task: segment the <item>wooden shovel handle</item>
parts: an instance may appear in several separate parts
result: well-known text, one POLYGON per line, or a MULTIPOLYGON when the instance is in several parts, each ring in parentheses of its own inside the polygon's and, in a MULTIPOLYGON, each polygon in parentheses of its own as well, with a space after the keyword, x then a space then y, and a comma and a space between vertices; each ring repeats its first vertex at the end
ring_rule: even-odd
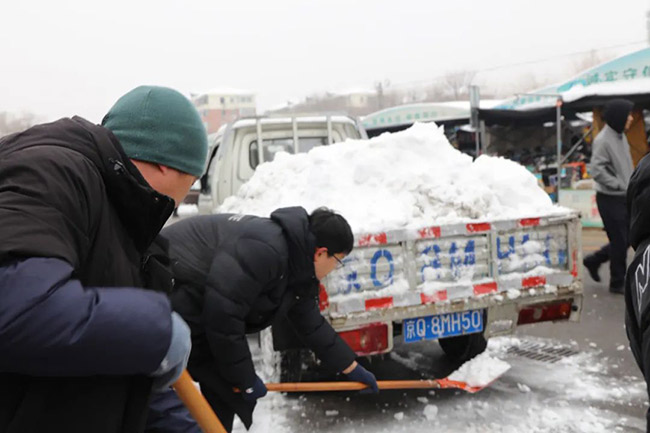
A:
MULTIPOLYGON (((352 391, 365 389, 369 386, 360 382, 336 381, 334 382, 319 382, 285 383, 266 383, 267 390, 279 392, 311 392, 334 391, 352 391)), ((465 390, 472 393, 482 389, 482 387, 472 387, 464 382, 453 381, 446 379, 424 380, 396 380, 378 381, 378 388, 384 390, 393 389, 427 389, 456 388, 465 390)))
POLYGON ((205 398, 195 386, 189 374, 186 369, 172 386, 181 400, 188 409, 191 414, 197 422, 204 433, 226 433, 226 430, 218 418, 205 398))

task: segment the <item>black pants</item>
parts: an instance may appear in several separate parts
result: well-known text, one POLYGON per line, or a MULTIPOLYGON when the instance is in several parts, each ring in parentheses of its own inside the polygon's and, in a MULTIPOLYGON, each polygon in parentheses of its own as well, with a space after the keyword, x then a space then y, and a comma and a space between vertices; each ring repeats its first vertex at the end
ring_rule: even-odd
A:
POLYGON ((233 427, 235 412, 227 403, 223 401, 217 393, 213 392, 206 387, 201 388, 203 394, 209 402, 212 408, 227 432, 232 432, 233 427))
POLYGON ((626 270, 626 264, 627 252, 629 245, 629 232, 626 202, 626 196, 616 196, 599 193, 596 193, 596 199, 598 208, 609 242, 594 253, 584 259, 590 263, 600 265, 608 261, 610 262, 610 288, 614 287, 618 288, 623 287, 626 270))

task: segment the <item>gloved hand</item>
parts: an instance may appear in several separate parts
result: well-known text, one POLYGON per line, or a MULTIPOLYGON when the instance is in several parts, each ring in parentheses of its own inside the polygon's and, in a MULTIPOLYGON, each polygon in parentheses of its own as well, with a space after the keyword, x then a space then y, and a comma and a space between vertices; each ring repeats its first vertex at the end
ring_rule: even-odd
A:
POLYGON ((187 365, 191 349, 191 334, 188 326, 177 312, 172 312, 171 318, 172 320, 172 332, 170 345, 159 367, 150 375, 154 377, 153 388, 158 391, 164 390, 174 383, 180 376, 187 365))
POLYGON ((358 363, 353 370, 346 374, 348 379, 351 381, 360 382, 368 385, 368 388, 361 390, 359 394, 377 393, 379 392, 378 385, 376 379, 374 375, 359 364, 358 363))
POLYGON ((252 403, 256 402, 258 398, 264 397, 267 393, 267 389, 265 385, 261 379, 257 375, 254 384, 251 386, 243 389, 242 396, 247 402, 252 403))

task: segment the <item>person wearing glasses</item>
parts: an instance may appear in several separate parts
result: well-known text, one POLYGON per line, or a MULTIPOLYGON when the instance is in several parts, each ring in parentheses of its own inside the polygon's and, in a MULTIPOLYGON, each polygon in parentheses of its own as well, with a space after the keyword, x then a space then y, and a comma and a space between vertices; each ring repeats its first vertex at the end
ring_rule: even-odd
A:
MULTIPOLYGON (((365 383, 370 391, 378 392, 375 376, 355 361, 356 354, 338 335, 320 313, 318 301, 320 281, 336 268, 343 265, 342 261, 352 249, 354 241, 351 228, 342 216, 322 207, 309 214, 301 206, 277 209, 267 218, 246 215, 224 214, 198 216, 182 220, 164 229, 161 234, 169 243, 169 253, 176 282, 171 297, 173 307, 191 327, 192 349, 188 365, 189 372, 200 385, 202 392, 227 430, 231 432, 235 413, 239 416, 248 429, 252 423, 252 414, 257 399, 266 395, 267 389, 256 373, 245 334, 258 332, 279 321, 289 323, 305 346, 314 351, 321 361, 331 369, 346 374, 348 379, 365 383)), ((161 412, 170 412, 171 402, 160 402, 161 412)))

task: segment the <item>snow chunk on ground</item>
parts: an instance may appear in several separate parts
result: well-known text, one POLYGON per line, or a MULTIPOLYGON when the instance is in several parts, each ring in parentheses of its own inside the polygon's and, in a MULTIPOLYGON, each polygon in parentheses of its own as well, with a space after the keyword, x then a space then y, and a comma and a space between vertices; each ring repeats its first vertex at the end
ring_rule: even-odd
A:
POLYGON ((490 356, 486 351, 464 364, 457 370, 452 373, 448 378, 451 380, 464 382, 473 387, 482 387, 487 385, 492 382, 497 378, 510 369, 510 364, 490 356))
POLYGON ((524 393, 528 393, 531 392, 531 388, 525 384, 517 383, 517 386, 520 392, 524 393))
POLYGON ((404 412, 399 412, 394 414, 394 418, 399 421, 403 420, 404 416, 404 412))
POLYGON ((337 416, 339 415, 339 411, 337 410, 326 410, 325 414, 327 415, 325 416, 337 416))
POLYGON ((429 404, 424 408, 423 413, 424 415, 428 421, 432 421, 436 419, 438 414, 438 409, 437 405, 429 404))
POLYGON ((218 208, 218 212, 251 214, 265 216, 280 207, 301 205, 309 211, 321 206, 332 208, 346 217, 355 232, 372 232, 403 228, 418 228, 426 225, 476 220, 512 219, 563 213, 568 210, 553 205, 548 195, 538 186, 536 178, 521 165, 503 158, 482 156, 475 161, 451 146, 442 129, 432 123, 416 124, 411 129, 366 140, 353 140, 312 149, 309 153, 292 155, 285 153, 276 154, 275 160, 258 166, 252 178, 218 208))

